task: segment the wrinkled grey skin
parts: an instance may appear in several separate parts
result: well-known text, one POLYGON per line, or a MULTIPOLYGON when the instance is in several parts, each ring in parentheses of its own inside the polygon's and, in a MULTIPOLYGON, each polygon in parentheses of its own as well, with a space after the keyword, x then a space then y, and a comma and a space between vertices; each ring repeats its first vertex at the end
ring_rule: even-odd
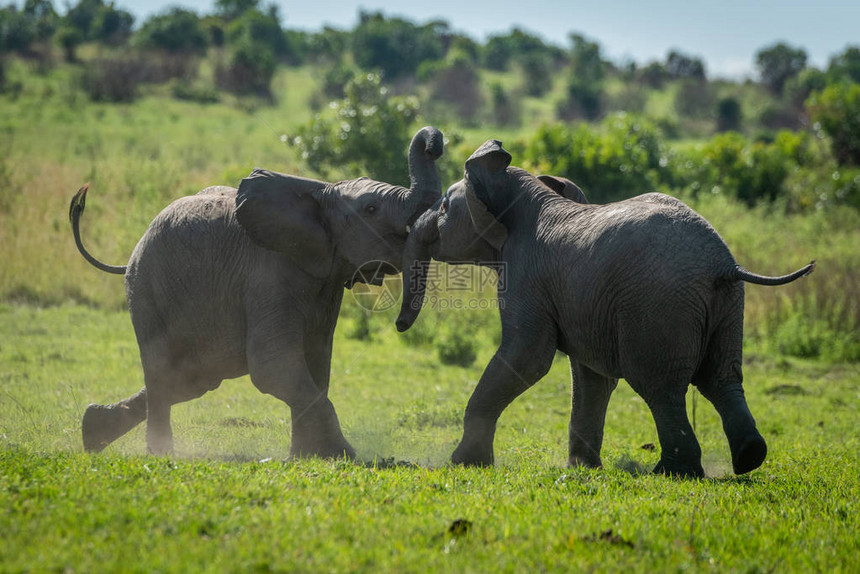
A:
POLYGON ((511 158, 498 141, 490 140, 466 162, 465 179, 451 186, 444 198, 415 222, 404 256, 404 300, 397 326, 400 332, 410 327, 420 311, 427 263, 431 257, 444 261, 502 262, 506 273, 505 291, 499 291, 502 328, 502 342, 482 376, 465 410, 463 438, 451 457, 454 463, 492 465, 496 421, 508 404, 547 373, 557 349, 569 355, 572 378, 572 409, 569 430, 569 464, 599 467, 607 404, 619 378, 625 378, 650 408, 656 424, 662 452, 655 473, 702 477, 701 450, 686 415, 685 394, 691 382, 713 403, 721 417, 737 475, 760 467, 766 456, 766 446, 745 401, 742 385, 743 281, 767 285, 785 284, 811 272, 815 263, 784 277, 766 277, 741 269, 716 231, 700 216, 679 201, 663 194, 648 194, 608 205, 590 205, 567 199, 524 170, 508 167, 511 158))
POLYGON ((176 200, 156 217, 136 247, 127 266, 109 266, 97 261, 82 248, 78 228, 86 189, 73 200, 70 213, 77 243, 86 259, 104 271, 125 274, 127 297, 143 366, 146 387, 134 395, 111 405, 89 405, 81 422, 84 448, 97 452, 145 419, 148 450, 157 455, 172 452, 171 405, 196 398, 218 387, 222 381, 249 373, 256 388, 289 404, 292 416, 292 456, 354 457, 355 451, 343 436, 334 407, 328 398, 332 339, 345 286, 352 287, 357 270, 364 273, 364 282, 380 283, 384 274, 398 272, 410 224, 442 194, 435 162, 443 151, 442 133, 428 126, 416 133, 409 150, 410 189, 362 178, 331 184, 256 169, 238 188, 210 187, 197 194, 176 200))

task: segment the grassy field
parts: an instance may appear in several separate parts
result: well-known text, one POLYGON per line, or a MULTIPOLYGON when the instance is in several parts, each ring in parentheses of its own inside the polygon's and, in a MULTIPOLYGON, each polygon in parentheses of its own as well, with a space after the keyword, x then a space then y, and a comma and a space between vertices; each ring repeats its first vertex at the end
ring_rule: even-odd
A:
POLYGON ((97 456, 81 453, 79 418, 87 403, 116 400, 138 390, 143 379, 127 314, 70 305, 44 309, 8 304, 0 307, 0 498, 0 571, 474 571, 633 571, 854 572, 860 545, 858 506, 860 368, 748 356, 746 371, 747 396, 771 451, 765 465, 745 477, 731 476, 729 452, 716 413, 702 397, 687 396, 704 453, 705 481, 674 480, 646 473, 658 459, 656 432, 644 403, 623 383, 609 404, 603 470, 565 469, 570 384, 566 359, 559 357, 549 375, 510 407, 501 418, 496 442, 497 464, 493 469, 452 468, 445 463, 459 436, 462 409, 494 346, 486 336, 479 341, 476 363, 467 368, 440 365, 431 346, 409 344, 390 327, 375 329, 370 340, 351 340, 352 320, 343 319, 336 335, 331 394, 347 435, 368 465, 325 461, 288 461, 290 411, 275 399, 259 394, 246 379, 225 382, 219 390, 173 409, 178 453, 169 459, 146 456, 142 425, 97 456))
MULTIPOLYGON (((401 337, 393 330, 394 311, 366 315, 348 293, 335 339, 331 395, 349 440, 367 464, 289 460, 289 410, 275 399, 259 394, 247 380, 226 381, 218 391, 174 408, 176 455, 168 459, 147 456, 142 425, 96 456, 81 452, 80 419, 86 404, 122 399, 142 387, 142 374, 120 278, 95 271, 76 252, 67 221, 69 198, 83 182, 93 182, 83 227, 86 245, 103 261, 123 263, 153 216, 172 200, 214 184, 234 185, 256 165, 311 177, 286 137, 310 119, 319 77, 311 67, 279 69, 273 88, 278 100, 269 107, 246 101, 199 105, 163 97, 156 90, 132 104, 110 105, 88 103, 63 66, 42 76, 13 61, 6 73, 22 87, 16 95, 0 95, 0 384, 0 571, 475 571, 857 571, 860 440, 857 425, 860 403, 860 276, 860 215, 851 209, 786 216, 776 205, 750 209, 721 196, 701 197, 693 205, 714 224, 743 265, 758 272, 780 275, 817 258, 819 267, 811 277, 782 288, 748 287, 745 381, 748 400, 771 450, 764 466, 745 477, 734 478, 720 421, 710 405, 691 390, 687 404, 704 452, 705 481, 672 480, 647 473, 659 459, 656 431, 645 405, 623 382, 613 397, 607 418, 603 471, 565 469, 570 396, 567 360, 559 356, 548 376, 519 399, 501 417, 496 442, 497 466, 490 469, 451 468, 446 462, 460 436, 463 408, 499 338, 498 314, 491 310, 425 310, 415 327, 401 337), (466 367, 442 364, 441 352, 476 356, 466 367)), ((420 120, 463 138, 446 162, 490 137, 523 138, 525 131, 451 127, 427 115, 420 120)), ((546 101, 527 100, 528 130, 547 114, 546 101)))

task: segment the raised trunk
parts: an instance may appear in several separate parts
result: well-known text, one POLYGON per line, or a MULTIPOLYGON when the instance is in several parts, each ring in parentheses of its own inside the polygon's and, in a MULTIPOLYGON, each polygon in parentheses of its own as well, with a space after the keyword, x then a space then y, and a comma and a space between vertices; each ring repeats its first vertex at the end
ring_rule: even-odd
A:
POLYGON ((408 161, 410 181, 410 191, 407 201, 410 216, 406 224, 409 225, 415 221, 418 216, 434 204, 441 194, 441 180, 435 162, 443 154, 443 136, 440 130, 433 127, 427 126, 418 131, 413 138, 409 148, 408 161))
POLYGON ((402 267, 403 275, 403 293, 401 311, 396 322, 396 326, 399 332, 407 330, 417 318, 424 300, 428 270, 431 260, 433 243, 438 240, 437 209, 431 209, 423 214, 416 222, 410 234, 405 247, 402 267))

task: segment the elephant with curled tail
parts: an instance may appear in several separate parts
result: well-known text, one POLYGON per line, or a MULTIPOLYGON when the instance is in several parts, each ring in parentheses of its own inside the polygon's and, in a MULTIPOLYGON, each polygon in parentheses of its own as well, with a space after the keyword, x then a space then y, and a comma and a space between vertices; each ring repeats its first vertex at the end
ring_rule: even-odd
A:
POLYGON ((722 419, 737 475, 761 466, 768 451, 745 400, 742 384, 742 357, 744 282, 779 286, 811 273, 815 262, 783 277, 765 277, 741 268, 711 224, 681 202, 664 194, 649 194, 606 205, 587 204, 583 196, 571 193, 570 182, 551 177, 537 177, 509 165, 512 159, 497 140, 489 140, 466 161, 464 179, 454 185, 413 225, 404 256, 404 296, 397 329, 409 329, 421 309, 429 259, 496 265, 505 275, 499 294, 502 326, 502 341, 466 406, 462 439, 452 456, 454 463, 492 465, 496 422, 505 407, 548 372, 557 349, 569 355, 572 377, 572 409, 569 430, 569 464, 599 467, 607 405, 619 378, 624 378, 648 405, 655 420, 662 452, 655 472, 702 477, 701 450, 687 417, 684 396, 691 381, 712 402, 722 419))
POLYGON ((172 452, 171 406, 217 388, 223 380, 249 374, 255 387, 282 400, 291 408, 292 456, 354 457, 355 451, 345 438, 328 394, 333 335, 344 290, 358 281, 380 284, 385 274, 398 273, 411 223, 441 196, 441 184, 435 163, 444 150, 441 131, 426 126, 413 137, 408 156, 411 186, 406 188, 365 178, 329 183, 257 169, 237 187, 211 187, 173 202, 154 219, 124 266, 111 266, 98 261, 85 250, 78 231, 87 191, 85 186, 71 202, 70 217, 77 246, 86 259, 101 270, 125 275, 127 298, 144 371, 145 387, 130 397, 110 405, 91 404, 81 421, 84 449, 97 452, 146 419, 146 445, 153 454, 172 452))

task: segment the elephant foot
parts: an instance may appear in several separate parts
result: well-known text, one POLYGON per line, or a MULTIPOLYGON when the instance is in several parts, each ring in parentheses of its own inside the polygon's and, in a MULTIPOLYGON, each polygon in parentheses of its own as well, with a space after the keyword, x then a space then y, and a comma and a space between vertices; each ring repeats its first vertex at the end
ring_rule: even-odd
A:
POLYGON ((356 452, 344 437, 333 405, 327 399, 315 408, 306 410, 299 416, 294 415, 292 424, 290 456, 294 458, 318 457, 323 458, 341 458, 356 459, 356 452))
POLYGON ((292 441, 290 452, 291 459, 310 458, 314 457, 330 459, 337 459, 344 458, 352 460, 358 459, 356 453, 353 447, 345 440, 340 441, 336 441, 329 444, 306 444, 308 443, 296 444, 295 440, 292 441))
POLYGON ((588 468, 595 468, 597 469, 602 468, 602 460, 598 457, 596 458, 592 456, 582 456, 571 454, 568 459, 567 466, 573 468, 577 467, 588 468))
POLYGON ((453 464, 458 465, 487 467, 485 466, 493 466, 494 462, 494 455, 492 447, 487 448, 480 445, 472 444, 468 444, 461 442, 453 453, 451 459, 453 464))
POLYGON ((767 447, 764 439, 761 435, 757 434, 750 437, 738 448, 732 453, 732 458, 733 470, 735 474, 740 475, 747 473, 759 467, 765 460, 767 453, 767 447))
POLYGON ((142 414, 124 404, 120 403, 113 405, 106 405, 90 404, 85 411, 82 420, 82 437, 84 450, 88 452, 100 452, 111 443, 131 430, 145 418, 145 410, 142 414))
POLYGON ((700 478, 704 477, 704 471, 700 462, 692 463, 686 463, 678 461, 669 461, 661 459, 653 470, 653 473, 682 478, 700 478))

